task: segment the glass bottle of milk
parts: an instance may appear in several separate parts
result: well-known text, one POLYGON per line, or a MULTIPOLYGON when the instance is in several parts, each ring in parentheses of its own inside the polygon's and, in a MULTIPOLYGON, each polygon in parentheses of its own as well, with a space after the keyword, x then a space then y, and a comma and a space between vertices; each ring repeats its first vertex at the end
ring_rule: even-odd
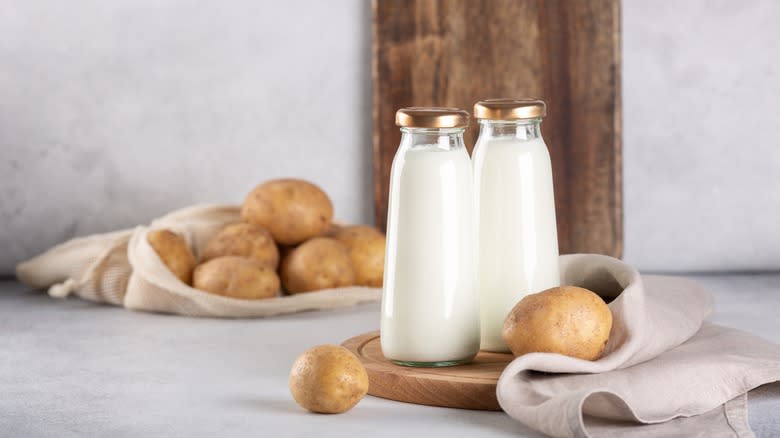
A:
POLYGON ((426 367, 449 366, 471 361, 480 348, 479 301, 476 272, 477 249, 475 203, 471 162, 463 140, 463 133, 468 123, 468 113, 462 110, 446 108, 405 108, 396 112, 396 123, 402 130, 401 142, 392 164, 390 182, 383 295, 381 313, 381 347, 386 358, 400 365, 426 367))
POLYGON ((475 187, 478 207, 479 277, 481 320, 481 349, 505 353, 509 351, 501 335, 504 320, 515 304, 525 296, 560 285, 557 235, 553 183, 550 156, 540 130, 541 119, 546 115, 545 102, 538 100, 492 99, 475 103, 474 114, 480 125, 480 133, 473 152, 475 187))

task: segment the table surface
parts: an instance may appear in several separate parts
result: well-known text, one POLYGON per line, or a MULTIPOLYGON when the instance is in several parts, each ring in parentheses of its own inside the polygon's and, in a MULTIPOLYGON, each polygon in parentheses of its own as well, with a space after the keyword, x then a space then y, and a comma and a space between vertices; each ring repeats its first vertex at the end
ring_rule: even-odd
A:
MULTIPOLYGON (((540 435, 500 412, 482 412, 421 406, 368 397, 346 414, 331 416, 306 413, 293 402, 287 388, 288 371, 297 354, 316 344, 339 343, 354 335, 378 329, 378 304, 368 304, 341 311, 314 312, 257 320, 198 319, 134 312, 75 299, 57 300, 12 281, 0 283, 0 436, 113 436, 310 436, 314 430, 321 436, 370 436, 374 438, 408 436, 516 436, 535 437, 540 435)), ((715 296, 716 308, 711 321, 752 332, 774 342, 780 342, 780 274, 720 275, 690 277, 703 283, 715 296)), ((749 398, 751 424, 758 437, 780 436, 780 382, 751 391, 749 398)))

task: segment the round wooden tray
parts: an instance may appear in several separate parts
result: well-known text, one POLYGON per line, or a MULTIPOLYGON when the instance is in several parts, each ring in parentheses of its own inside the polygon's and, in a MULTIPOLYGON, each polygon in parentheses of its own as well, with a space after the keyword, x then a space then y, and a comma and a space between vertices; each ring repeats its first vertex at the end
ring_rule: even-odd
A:
POLYGON ((369 394, 379 397, 411 403, 436 406, 480 410, 501 410, 496 397, 496 384, 501 373, 505 367, 514 357, 510 354, 493 353, 481 351, 471 363, 452 367, 430 368, 421 368, 405 367, 393 364, 383 356, 380 345, 379 332, 371 332, 347 340, 342 345, 357 355, 367 370, 369 381, 369 394))

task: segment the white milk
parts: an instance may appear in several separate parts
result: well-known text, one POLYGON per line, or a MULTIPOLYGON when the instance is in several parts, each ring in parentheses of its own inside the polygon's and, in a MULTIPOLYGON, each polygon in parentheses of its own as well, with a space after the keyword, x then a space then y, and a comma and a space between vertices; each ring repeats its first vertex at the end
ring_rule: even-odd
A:
POLYGON ((501 335, 501 329, 505 318, 517 302, 527 295, 559 285, 558 248, 551 164, 547 148, 541 137, 526 139, 509 136, 486 138, 481 135, 474 149, 475 189, 477 193, 479 216, 479 278, 481 321, 481 349, 493 351, 509 351, 501 335))
POLYGON ((387 249, 381 317, 381 344, 384 355, 391 360, 405 362, 442 362, 470 360, 479 350, 479 301, 476 277, 476 233, 472 167, 465 147, 450 148, 434 145, 421 145, 398 153, 393 161, 389 197, 387 235, 387 249))

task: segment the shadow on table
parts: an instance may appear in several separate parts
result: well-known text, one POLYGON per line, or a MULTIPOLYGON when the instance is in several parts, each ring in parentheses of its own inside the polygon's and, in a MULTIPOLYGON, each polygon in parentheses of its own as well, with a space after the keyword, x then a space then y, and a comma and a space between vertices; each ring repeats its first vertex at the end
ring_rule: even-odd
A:
POLYGON ((748 417, 750 425, 757 437, 773 437, 780 436, 780 381, 767 384, 754 389, 748 393, 748 417))

